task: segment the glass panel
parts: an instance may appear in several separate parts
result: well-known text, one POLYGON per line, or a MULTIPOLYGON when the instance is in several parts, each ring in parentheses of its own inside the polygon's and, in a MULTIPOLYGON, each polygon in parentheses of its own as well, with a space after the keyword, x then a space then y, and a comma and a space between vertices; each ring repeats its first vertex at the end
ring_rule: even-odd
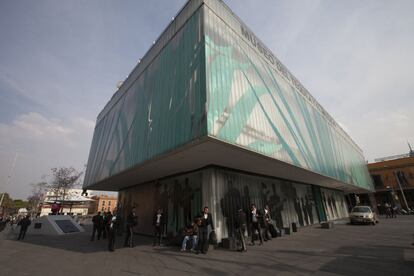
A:
POLYGON ((219 139, 292 164, 336 179, 340 181, 367 189, 373 188, 362 153, 346 134, 296 79, 252 33, 242 24, 238 22, 226 7, 218 8, 214 1, 208 1, 205 10, 205 41, 207 82, 208 116, 207 125, 209 134, 219 139))

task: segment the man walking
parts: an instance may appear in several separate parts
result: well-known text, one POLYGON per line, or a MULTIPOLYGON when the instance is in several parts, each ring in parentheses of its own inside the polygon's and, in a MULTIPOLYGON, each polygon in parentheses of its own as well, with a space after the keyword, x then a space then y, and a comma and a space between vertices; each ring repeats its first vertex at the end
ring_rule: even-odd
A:
POLYGON ((153 246, 156 246, 157 244, 160 246, 161 246, 161 242, 164 224, 164 220, 165 221, 162 209, 159 208, 153 218, 154 233, 154 237, 153 246))
POLYGON ((263 210, 263 216, 261 220, 262 225, 261 226, 263 230, 263 237, 265 241, 271 240, 271 236, 269 233, 269 226, 271 222, 270 209, 268 205, 266 204, 264 209, 263 210))
POLYGON ((212 227, 211 228, 211 231, 214 231, 214 226, 212 218, 212 216, 209 212, 209 211, 208 206, 204 207, 203 211, 200 216, 201 218, 201 222, 199 228, 198 227, 199 233, 199 238, 197 250, 197 253, 201 251, 201 253, 206 254, 207 254, 208 249, 209 245, 208 236, 208 226, 212 227))
POLYGON ((255 235, 258 235, 260 242, 259 246, 263 244, 263 241, 262 236, 259 224, 260 214, 255 205, 256 204, 252 204, 251 207, 251 215, 250 213, 251 221, 252 234, 251 241, 251 245, 255 245, 255 235))
POLYGON ((112 217, 112 215, 110 211, 108 211, 105 215, 105 217, 103 219, 103 231, 104 231, 103 235, 103 239, 106 239, 108 235, 109 231, 109 227, 111 223, 112 217))
POLYGON ((111 217, 108 228, 108 250, 112 252, 114 251, 115 239, 115 234, 117 230, 119 222, 118 224, 118 221, 117 216, 114 211, 114 213, 111 217))
POLYGON ((133 207, 127 218, 127 233, 125 241, 124 246, 128 246, 132 248, 133 246, 133 227, 137 225, 137 221, 138 219, 135 213, 135 208, 133 207))
POLYGON ((26 217, 19 221, 18 225, 20 225, 20 232, 18 238, 18 240, 23 240, 25 236, 27 230, 30 224, 31 224, 30 217, 28 214, 26 217))
POLYGON ((95 233, 97 232, 97 239, 100 240, 102 232, 103 219, 100 212, 98 212, 95 216, 94 215, 92 219, 93 225, 93 229, 91 239, 91 241, 94 241, 95 237, 95 233))

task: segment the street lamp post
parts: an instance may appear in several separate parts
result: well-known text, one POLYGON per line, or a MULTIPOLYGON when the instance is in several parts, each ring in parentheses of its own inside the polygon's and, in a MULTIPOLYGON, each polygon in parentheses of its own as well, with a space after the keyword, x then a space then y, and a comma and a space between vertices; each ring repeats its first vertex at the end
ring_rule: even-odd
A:
POLYGON ((2 206, 5 194, 4 191, 0 200, 0 209, 2 216, 4 212, 3 211, 3 210, 2 206))

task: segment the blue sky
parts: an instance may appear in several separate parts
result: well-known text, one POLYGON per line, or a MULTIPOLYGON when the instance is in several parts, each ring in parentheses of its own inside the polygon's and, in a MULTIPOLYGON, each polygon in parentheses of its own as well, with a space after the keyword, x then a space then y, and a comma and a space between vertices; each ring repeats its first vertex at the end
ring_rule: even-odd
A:
MULTIPOLYGON (((184 5, 185 0, 119 1, 90 0, 86 1, 24 1, 2 0, 0 4, 0 186, 15 197, 26 197, 30 192, 30 183, 40 181, 54 166, 73 166, 81 171, 87 160, 96 116, 116 90, 116 83, 126 77, 180 8, 184 5), (11 164, 17 152, 18 156, 14 171, 11 164), (8 175, 10 180, 6 187, 8 175)), ((408 152, 407 140, 414 144, 414 79, 412 75, 414 40, 414 2, 409 0, 341 1, 326 1, 227 0, 226 2, 234 11, 296 76, 363 149, 368 160, 383 156, 408 152)))

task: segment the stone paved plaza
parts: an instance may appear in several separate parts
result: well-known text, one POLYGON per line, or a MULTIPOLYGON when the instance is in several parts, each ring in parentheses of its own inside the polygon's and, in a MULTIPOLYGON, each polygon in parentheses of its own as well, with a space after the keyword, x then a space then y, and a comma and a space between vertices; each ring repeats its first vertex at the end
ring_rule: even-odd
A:
POLYGON ((396 219, 383 219, 375 226, 338 224, 332 229, 322 229, 316 226, 304 228, 292 235, 274 239, 263 246, 250 246, 245 254, 221 249, 212 250, 206 255, 197 255, 189 253, 181 253, 176 247, 152 247, 150 238, 135 236, 136 246, 132 248, 122 248, 123 237, 118 237, 117 249, 114 253, 106 251, 106 241, 89 242, 89 232, 61 237, 27 236, 24 242, 12 240, 12 236, 1 232, 0 249, 0 275, 69 275, 73 276, 88 275, 237 275, 389 275, 414 275, 414 245, 412 247, 414 230, 414 216, 401 216, 396 219))

